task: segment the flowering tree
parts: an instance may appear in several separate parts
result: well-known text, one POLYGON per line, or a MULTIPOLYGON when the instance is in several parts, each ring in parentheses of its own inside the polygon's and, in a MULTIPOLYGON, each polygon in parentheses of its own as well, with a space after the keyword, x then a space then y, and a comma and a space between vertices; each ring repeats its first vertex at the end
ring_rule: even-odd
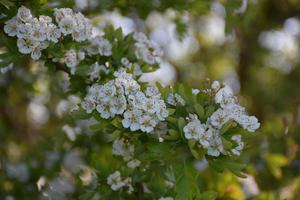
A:
MULTIPOLYGON (((241 155, 253 133, 261 126, 256 117, 248 115, 229 87, 216 81, 208 81, 203 84, 203 88, 195 89, 183 84, 177 83, 171 86, 153 85, 140 81, 141 74, 157 70, 164 54, 157 44, 149 40, 144 33, 138 32, 124 35, 122 30, 107 26, 100 30, 95 28, 83 14, 67 8, 54 9, 54 13, 39 11, 35 16, 27 7, 21 6, 13 16, 5 22, 3 36, 6 46, 1 56, 1 71, 6 72, 12 68, 12 63, 22 62, 28 55, 32 59, 43 64, 54 76, 62 71, 70 84, 70 89, 65 93, 78 95, 80 99, 70 111, 67 124, 62 128, 71 135, 79 131, 72 127, 77 120, 89 120, 89 129, 92 133, 81 138, 84 142, 80 144, 85 153, 86 164, 75 168, 70 166, 70 175, 62 174, 59 178, 48 183, 41 183, 40 194, 43 199, 62 199, 71 194, 80 196, 80 199, 100 198, 107 199, 217 199, 217 194, 212 191, 203 191, 199 185, 198 172, 194 165, 195 161, 200 160, 207 162, 212 169, 218 172, 228 170, 237 176, 244 177, 242 171, 245 165, 241 155), (65 187, 71 178, 75 179, 81 194, 76 194, 71 188, 65 187), (102 154, 101 159, 95 159, 95 153, 102 154), (84 178, 81 173, 87 173, 90 180, 84 178)), ((70 160, 76 159, 71 155, 70 160)))

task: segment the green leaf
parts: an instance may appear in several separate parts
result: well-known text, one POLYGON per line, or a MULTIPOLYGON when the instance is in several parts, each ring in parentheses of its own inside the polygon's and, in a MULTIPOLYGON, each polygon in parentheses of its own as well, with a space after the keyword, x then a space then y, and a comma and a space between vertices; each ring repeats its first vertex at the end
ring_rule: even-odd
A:
POLYGON ((179 169, 178 172, 177 176, 178 178, 176 181, 176 195, 175 199, 178 200, 193 200, 195 197, 196 196, 200 194, 200 192, 197 183, 197 179, 198 173, 193 166, 193 164, 191 163, 185 163, 183 168, 179 169))
POLYGON ((201 194, 201 200, 213 200, 217 199, 218 193, 214 191, 207 191, 201 194))
POLYGON ((205 112, 203 106, 202 106, 199 104, 195 104, 194 107, 196 112, 200 119, 201 120, 203 120, 205 116, 205 112))
POLYGON ((91 115, 87 113, 84 109, 80 107, 79 109, 74 111, 70 113, 72 117, 72 118, 77 119, 82 119, 80 120, 84 119, 88 119, 92 116, 91 115))

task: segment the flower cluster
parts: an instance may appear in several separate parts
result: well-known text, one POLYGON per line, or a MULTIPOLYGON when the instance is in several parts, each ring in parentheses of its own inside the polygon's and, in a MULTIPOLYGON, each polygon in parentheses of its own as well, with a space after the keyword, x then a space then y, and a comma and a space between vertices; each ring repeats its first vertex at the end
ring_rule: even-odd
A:
POLYGON ((50 42, 57 43, 62 34, 66 36, 67 35, 72 34, 72 37, 75 41, 80 42, 90 38, 92 33, 92 27, 87 18, 86 18, 80 13, 74 13, 70 8, 55 9, 54 15, 58 26, 52 23, 52 17, 42 15, 38 17, 40 18, 33 17, 30 10, 23 6, 18 9, 18 12, 16 16, 6 22, 5 21, 4 31, 10 36, 18 36, 17 45, 20 52, 24 54, 31 54, 32 59, 36 60, 41 57, 41 51, 47 48, 50 42))
POLYGON ((215 96, 215 102, 220 105, 220 107, 216 112, 212 114, 211 119, 211 124, 217 128, 219 128, 230 120, 233 120, 239 124, 246 130, 250 132, 255 132, 260 126, 260 124, 255 116, 248 116, 246 112, 244 107, 240 106, 237 102, 236 98, 233 94, 230 88, 226 86, 218 90, 215 96))
POLYGON ((160 97, 160 91, 155 87, 151 86, 146 89, 145 93, 141 91, 141 86, 133 79, 132 75, 123 71, 119 71, 113 74, 117 77, 103 85, 98 84, 94 84, 88 89, 88 93, 83 102, 82 101, 82 106, 89 114, 95 109, 99 112, 101 117, 105 119, 111 118, 117 115, 123 115, 122 125, 126 128, 130 128, 131 131, 135 131, 140 130, 147 133, 152 132, 158 123, 165 120, 169 113, 164 102, 160 97))
POLYGON ((163 52, 159 46, 155 43, 147 39, 146 35, 140 32, 136 33, 133 36, 136 42, 135 45, 136 51, 135 49, 135 54, 138 59, 140 59, 149 64, 155 64, 160 62, 160 58, 162 57, 163 53, 163 52))
POLYGON ((18 12, 16 16, 6 22, 4 28, 5 33, 12 37, 16 35, 18 39, 17 41, 17 45, 20 52, 24 54, 31 54, 32 59, 36 60, 40 58, 42 50, 48 48, 48 41, 54 42, 58 42, 58 39, 61 35, 60 31, 55 24, 52 23, 52 18, 42 15, 37 18, 33 17, 29 9, 23 6, 18 9, 18 12))
POLYGON ((256 117, 247 115, 244 108, 237 104, 236 98, 233 94, 231 90, 226 86, 220 89, 220 84, 215 81, 212 85, 212 90, 216 92, 215 97, 215 102, 220 105, 220 108, 215 111, 208 119, 205 123, 201 123, 196 114, 190 114, 189 119, 188 117, 189 122, 183 129, 186 139, 190 140, 191 139, 198 141, 202 147, 207 149, 207 154, 213 156, 219 156, 221 153, 227 155, 227 154, 240 155, 240 153, 244 147, 241 135, 235 135, 231 138, 237 145, 229 152, 225 151, 222 140, 220 134, 220 130, 223 126, 223 125, 232 120, 240 124, 246 131, 253 132, 260 127, 260 123, 258 121, 256 117))
POLYGON ((54 9, 54 14, 57 24, 58 22, 59 29, 63 35, 72 35, 73 40, 80 42, 84 41, 90 38, 92 34, 92 26, 87 18, 85 18, 83 14, 79 12, 78 13, 74 13, 72 9, 68 8, 62 8, 58 9, 54 9))
POLYGON ((121 175, 119 171, 115 171, 115 172, 107 177, 107 184, 110 185, 111 189, 115 191, 122 189, 120 188, 126 187, 128 188, 127 193, 131 194, 134 190, 132 184, 132 179, 129 177, 122 179, 121 175))
POLYGON ((127 164, 128 167, 133 169, 139 166, 142 163, 138 160, 133 158, 134 156, 134 145, 133 145, 127 140, 123 138, 122 139, 118 139, 114 141, 112 148, 112 154, 115 155, 122 156, 124 161, 128 163, 127 164))

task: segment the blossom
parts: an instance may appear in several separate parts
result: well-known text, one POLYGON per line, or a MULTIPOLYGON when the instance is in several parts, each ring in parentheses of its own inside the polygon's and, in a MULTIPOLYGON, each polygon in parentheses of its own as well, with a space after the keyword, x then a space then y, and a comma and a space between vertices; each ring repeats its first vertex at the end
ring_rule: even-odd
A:
POLYGON ((128 167, 132 169, 136 169, 135 168, 140 166, 141 163, 142 162, 136 159, 132 159, 134 160, 129 161, 127 164, 128 167))
POLYGON ((124 114, 124 119, 122 120, 122 124, 124 128, 129 128, 129 126, 131 131, 135 131, 140 129, 139 118, 141 117, 142 113, 142 111, 138 109, 133 109, 135 110, 127 110, 124 114))
POLYGON ((32 16, 30 10, 24 6, 21 6, 18 10, 17 15, 18 19, 19 19, 24 22, 27 22, 31 20, 32 18, 32 16))
POLYGON ((78 63, 77 54, 75 50, 73 49, 71 49, 66 52, 64 57, 66 65, 70 68, 72 68, 76 67, 76 66, 78 63))
POLYGON ((151 116, 149 115, 145 115, 141 116, 139 121, 140 125, 141 132, 142 131, 148 133, 149 133, 154 130, 154 128, 157 124, 157 120, 151 116))
POLYGON ((20 37, 17 41, 17 45, 20 52, 24 54, 28 54, 32 52, 34 48, 38 46, 39 44, 39 42, 30 38, 22 39, 20 37))
POLYGON ((161 96, 160 92, 157 87, 153 86, 148 86, 146 89, 145 93, 147 97, 160 98, 161 96))
POLYGON ((124 67, 129 68, 133 65, 132 64, 127 58, 123 57, 121 60, 121 63, 124 67))
POLYGON ((114 141, 112 148, 112 154, 115 155, 122 156, 124 160, 124 161, 128 161, 128 160, 132 159, 134 152, 134 147, 133 145, 128 142, 130 141, 123 139, 125 138, 121 138, 114 141))
POLYGON ((61 37, 61 33, 60 29, 57 28, 57 26, 51 23, 51 25, 50 23, 47 27, 46 33, 47 37, 48 40, 53 42, 56 43, 57 43, 59 38, 61 37))
POLYGON ((220 89, 220 85, 219 81, 213 81, 211 85, 211 88, 215 91, 219 90, 220 89))
POLYGON ((124 182, 122 181, 120 172, 119 171, 115 171, 115 172, 107 177, 107 184, 110 185, 112 190, 116 191, 123 187, 124 186, 124 182))
POLYGON ((219 156, 224 150, 223 144, 221 139, 219 135, 217 133, 215 129, 213 136, 210 139, 209 143, 210 143, 209 147, 207 149, 207 154, 215 157, 219 156))
POLYGON ((104 38, 100 38, 98 42, 98 46, 99 54, 103 56, 110 56, 112 53, 112 46, 110 42, 106 39, 104 38))
POLYGON ((201 92, 200 91, 199 89, 198 89, 192 89, 192 94, 196 95, 201 92))
POLYGON ((195 120, 189 122, 183 129, 184 133, 186 139, 193 139, 198 140, 200 139, 200 135, 204 133, 205 131, 205 129, 203 124, 201 124, 200 120, 196 119, 193 119, 195 120))
POLYGON ((71 34, 73 32, 74 24, 75 23, 74 20, 71 16, 67 16, 69 17, 64 17, 59 23, 59 25, 61 33, 63 33, 65 35, 71 34))
POLYGON ((179 104, 182 106, 186 105, 185 104, 185 101, 179 94, 175 93, 170 93, 167 98, 167 103, 171 105, 175 106, 179 104))
POLYGON ((235 148, 231 149, 231 152, 235 155, 239 156, 244 147, 244 141, 243 143, 241 135, 234 135, 230 138, 237 143, 237 146, 235 148))
POLYGON ((19 21, 17 17, 13 17, 13 18, 5 22, 4 28, 4 32, 10 36, 12 36, 12 37, 17 35, 17 32, 18 26, 21 22, 19 21))
POLYGON ((220 108, 214 112, 210 117, 210 123, 215 127, 219 129, 226 123, 228 122, 230 118, 229 113, 225 110, 221 108, 220 108))
POLYGON ((81 104, 83 109, 86 110, 87 113, 92 113, 96 106, 95 102, 93 98, 89 96, 87 96, 81 104))

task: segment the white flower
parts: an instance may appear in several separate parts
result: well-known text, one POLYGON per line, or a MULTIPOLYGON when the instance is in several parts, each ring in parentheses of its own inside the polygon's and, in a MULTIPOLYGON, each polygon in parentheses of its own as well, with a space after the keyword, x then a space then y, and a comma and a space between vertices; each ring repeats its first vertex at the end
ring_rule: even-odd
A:
POLYGON ((219 81, 213 81, 211 87, 214 91, 216 91, 220 89, 220 85, 219 81))
POLYGON ((47 32, 46 27, 41 26, 40 23, 37 23, 33 25, 31 36, 32 38, 39 41, 43 41, 47 39, 47 32))
POLYGON ((210 139, 210 145, 207 149, 207 154, 215 157, 218 157, 224 150, 223 144, 221 139, 220 136, 218 136, 217 132, 214 132, 214 134, 210 139))
POLYGON ((260 124, 255 116, 251 116, 243 115, 244 116, 240 116, 240 117, 237 121, 242 127, 250 132, 255 132, 260 126, 260 124))
POLYGON ((103 56, 110 56, 112 53, 112 47, 111 43, 106 39, 102 38, 99 41, 99 45, 98 43, 99 47, 98 45, 99 54, 103 56))
POLYGON ((1 67, 0 70, 0 74, 4 74, 13 69, 14 66, 13 63, 10 63, 9 65, 5 67, 1 67))
POLYGON ((145 107, 145 103, 146 105, 147 98, 143 92, 137 91, 139 92, 137 92, 133 95, 129 95, 128 98, 129 103, 135 107, 140 109, 144 109, 145 107))
POLYGON ((54 15, 56 19, 56 20, 59 24, 59 20, 60 21, 65 17, 74 15, 73 14, 73 10, 69 8, 61 8, 59 9, 55 8, 54 11, 54 15))
POLYGON ((119 171, 115 171, 115 172, 107 177, 107 184, 110 185, 112 190, 116 191, 118 190, 124 186, 124 184, 121 178, 121 175, 119 171))
POLYGON ((66 16, 68 17, 65 17, 59 21, 59 26, 62 34, 63 33, 65 35, 71 34, 73 31, 75 21, 74 20, 71 16, 66 16))
POLYGON ((144 42, 148 40, 146 35, 144 33, 140 32, 135 32, 133 36, 134 39, 139 42, 144 42))
POLYGON ((199 142, 204 148, 208 148, 210 144, 211 137, 213 136, 213 131, 210 129, 206 130, 205 132, 201 133, 199 138, 199 142))
POLYGON ((215 102, 219 104, 223 108, 227 108, 233 105, 235 105, 235 103, 236 101, 234 96, 231 90, 228 86, 226 86, 224 87, 219 90, 218 91, 215 96, 215 102))
POLYGON ((23 24, 24 23, 20 24, 17 27, 17 37, 20 38, 29 38, 33 39, 37 40, 36 39, 31 37, 31 36, 33 32, 33 28, 34 28, 32 24, 31 23, 27 23, 23 24))
POLYGON ((141 116, 139 121, 140 125, 141 132, 142 131, 148 133, 152 132, 154 129, 154 128, 157 124, 157 120, 155 120, 152 116, 148 115, 144 115, 142 116, 141 116))
POLYGON ((17 41, 17 45, 20 52, 24 54, 28 54, 32 52, 32 50, 38 46, 39 44, 39 42, 35 40, 30 39, 32 38, 20 39, 20 37, 17 41))
POLYGON ((235 148, 231 149, 231 152, 235 155, 239 156, 244 147, 244 141, 243 143, 241 135, 234 135, 230 138, 237 143, 237 146, 235 148))
POLYGON ((13 17, 13 18, 5 22, 4 28, 4 32, 10 36, 12 36, 12 37, 17 35, 17 28, 18 26, 21 22, 18 21, 17 17, 13 17))
POLYGON ((180 95, 176 93, 174 94, 175 93, 170 93, 167 98, 167 103, 169 103, 171 105, 175 106, 179 104, 182 106, 186 105, 185 104, 185 101, 184 100, 180 95))
POLYGON ((134 160, 129 161, 127 164, 128 167, 132 169, 136 169, 135 168, 140 166, 141 162, 138 160, 136 159, 132 159, 134 160))
POLYGON ((38 60, 40 58, 41 54, 41 50, 39 48, 35 48, 31 53, 31 58, 34 60, 38 60))
POLYGON ((48 16, 40 15, 39 17, 39 21, 42 23, 49 25, 52 21, 52 18, 48 16))
POLYGON ((61 37, 61 33, 60 29, 57 28, 57 26, 51 23, 51 25, 50 23, 47 27, 46 33, 47 37, 48 40, 53 42, 56 43, 57 43, 59 38, 61 37))
POLYGON ((110 112, 110 105, 109 101, 105 102, 101 102, 96 106, 96 110, 100 113, 100 115, 102 118, 107 119, 111 117, 114 117, 114 114, 110 112))
POLYGON ((115 155, 122 156, 124 160, 124 161, 128 161, 132 159, 134 154, 134 147, 133 145, 129 143, 129 141, 122 138, 123 139, 118 139, 114 141, 112 148, 112 154, 115 155))
POLYGON ((40 58, 41 54, 41 50, 43 50, 47 48, 49 44, 47 43, 49 42, 43 41, 45 42, 40 42, 38 46, 33 49, 31 53, 31 58, 35 60, 38 60, 40 58))
POLYGON ((129 110, 125 112, 123 116, 124 116, 124 119, 122 120, 122 124, 124 128, 129 128, 130 126, 130 130, 133 131, 139 130, 140 128, 139 120, 142 114, 142 111, 137 109, 133 109, 135 110, 129 110))
POLYGON ((201 124, 201 122, 197 119, 196 119, 192 121, 187 124, 183 129, 185 136, 186 139, 193 139, 198 140, 200 139, 200 135, 204 133, 205 132, 205 128, 203 124, 201 124))
POLYGON ((161 95, 157 87, 153 86, 148 86, 150 87, 147 87, 145 92, 146 96, 156 98, 160 98, 161 96, 161 95))
POLYGON ((124 179, 123 184, 124 182, 124 187, 128 187, 127 193, 130 194, 134 191, 134 189, 131 183, 132 183, 132 179, 130 177, 126 177, 128 178, 124 179))
POLYGON ((192 89, 192 94, 194 95, 196 95, 201 92, 200 91, 199 89, 192 89))
POLYGON ((125 96, 124 95, 120 95, 120 96, 112 98, 112 100, 110 102, 111 107, 110 108, 110 112, 114 114, 122 114, 125 110, 127 105, 125 96))
POLYGON ((224 110, 221 108, 220 108, 214 112, 210 117, 210 122, 215 128, 220 129, 224 124, 228 122, 230 118, 229 113, 225 110, 224 110))
POLYGON ((65 53, 64 60, 66 64, 69 68, 73 68, 77 66, 78 62, 77 55, 76 51, 74 49, 70 49, 72 50, 69 50, 65 53))
POLYGON ((124 67, 129 68, 133 65, 132 64, 127 58, 123 57, 121 60, 121 63, 124 67))
POLYGON ((96 106, 96 105, 93 98, 88 96, 87 96, 81 104, 83 109, 86 110, 87 113, 92 113, 96 106))
POLYGON ((24 6, 21 6, 18 10, 17 16, 18 18, 19 19, 24 22, 29 22, 32 18, 32 16, 30 10, 24 6))

